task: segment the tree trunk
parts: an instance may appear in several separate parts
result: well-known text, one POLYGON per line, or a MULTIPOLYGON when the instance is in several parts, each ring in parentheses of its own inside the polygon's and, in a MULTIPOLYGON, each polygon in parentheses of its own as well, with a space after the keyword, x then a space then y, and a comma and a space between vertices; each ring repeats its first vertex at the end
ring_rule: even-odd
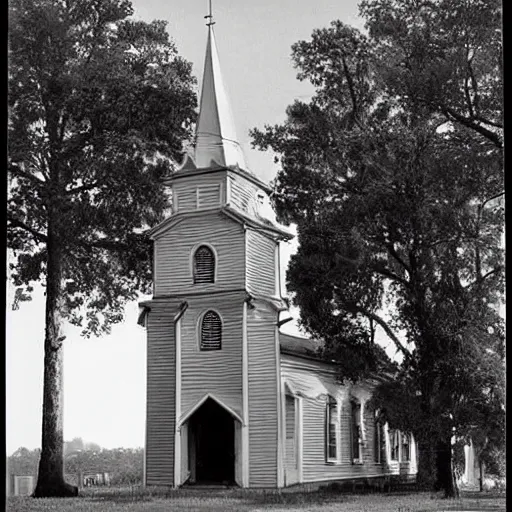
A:
POLYGON ((67 484, 64 479, 63 430, 63 338, 61 329, 62 287, 62 247, 57 238, 52 234, 49 225, 47 248, 48 252, 47 267, 45 331, 45 341, 42 434, 42 449, 39 465, 37 485, 34 493, 34 497, 55 497, 78 496, 78 491, 77 487, 67 484))
POLYGON ((453 465, 453 457, 452 446, 450 440, 439 440, 437 443, 437 454, 436 459, 437 473, 436 490, 443 490, 444 492, 445 498, 455 498, 459 496, 458 488, 455 477, 453 465))
POLYGON ((435 485, 437 472, 436 468, 435 447, 431 439, 425 438, 427 439, 418 439, 418 450, 417 448, 418 465, 417 482, 420 488, 431 490, 435 485))

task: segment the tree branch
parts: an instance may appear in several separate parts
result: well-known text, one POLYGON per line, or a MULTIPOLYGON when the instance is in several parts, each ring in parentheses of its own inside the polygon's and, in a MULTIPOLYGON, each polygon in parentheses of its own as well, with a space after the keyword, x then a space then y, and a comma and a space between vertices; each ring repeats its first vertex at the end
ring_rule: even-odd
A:
POLYGON ((484 280, 490 276, 499 272, 502 270, 502 266, 499 266, 489 271, 485 274, 471 283, 470 283, 463 288, 467 289, 475 285, 475 284, 479 284, 483 282, 484 280))
POLYGON ((352 78, 351 76, 344 55, 342 59, 343 66, 346 77, 347 83, 349 90, 352 103, 353 106, 352 115, 354 122, 356 122, 358 115, 359 109, 356 95, 352 78))
POLYGON ((381 265, 377 262, 369 266, 370 269, 387 278, 397 282, 401 284, 406 287, 409 287, 409 282, 395 274, 385 267, 381 265))
POLYGON ((47 183, 45 181, 32 174, 21 169, 19 165, 15 164, 9 165, 9 169, 11 173, 16 174, 25 178, 32 182, 37 184, 39 186, 43 186, 47 183))
POLYGON ((32 234, 35 238, 41 242, 46 243, 47 241, 47 236, 37 231, 18 219, 15 218, 8 214, 8 220, 11 224, 7 227, 13 227, 22 229, 32 234))
POLYGON ((357 312, 362 314, 382 327, 382 328, 388 336, 395 344, 398 350, 401 351, 404 356, 407 360, 411 358, 411 353, 398 338, 388 325, 381 317, 367 309, 360 306, 356 304, 352 304, 349 308, 354 312, 357 312))
POLYGON ((502 148, 503 144, 499 136, 495 133, 489 130, 477 123, 473 119, 465 117, 454 110, 448 107, 442 107, 442 111, 450 120, 454 120, 459 122, 463 125, 469 128, 474 130, 482 135, 495 144, 498 148, 502 148))
POLYGON ((390 254, 397 262, 403 266, 406 271, 410 274, 411 270, 409 265, 405 263, 405 262, 400 256, 396 250, 393 244, 387 244, 386 246, 390 254))
POLYGON ((503 196, 505 192, 503 191, 485 200, 479 207, 483 209, 486 204, 491 201, 498 198, 499 197, 503 196))

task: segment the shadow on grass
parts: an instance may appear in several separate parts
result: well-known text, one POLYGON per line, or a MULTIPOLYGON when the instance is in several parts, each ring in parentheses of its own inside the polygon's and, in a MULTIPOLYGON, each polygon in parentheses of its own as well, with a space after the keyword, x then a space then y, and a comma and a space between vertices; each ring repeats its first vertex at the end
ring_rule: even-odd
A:
POLYGON ((80 496, 94 502, 129 504, 165 500, 170 502, 168 506, 173 507, 173 501, 176 505, 185 500, 218 500, 226 503, 226 510, 241 510, 248 506, 256 506, 274 508, 275 506, 309 508, 307 507, 346 503, 355 499, 359 496, 371 494, 378 500, 380 496, 400 498, 414 495, 423 500, 434 499, 442 501, 442 510, 496 510, 483 504, 481 509, 475 507, 482 501, 498 500, 504 498, 504 493, 494 492, 462 491, 459 499, 451 500, 441 500, 441 494, 419 492, 415 490, 408 491, 403 489, 380 493, 376 492, 351 492, 332 485, 314 490, 298 489, 294 491, 262 490, 255 490, 236 488, 203 489, 190 487, 177 489, 167 488, 144 488, 140 486, 91 490, 83 490, 80 496))
POLYGON ((92 490, 85 490, 80 493, 80 497, 96 502, 127 503, 150 502, 156 499, 169 501, 193 498, 217 499, 233 501, 238 501, 247 505, 320 505, 335 502, 339 503, 343 501, 344 493, 337 491, 322 489, 311 491, 281 492, 277 490, 263 491, 258 491, 236 488, 214 489, 170 489, 133 487, 127 488, 92 490))

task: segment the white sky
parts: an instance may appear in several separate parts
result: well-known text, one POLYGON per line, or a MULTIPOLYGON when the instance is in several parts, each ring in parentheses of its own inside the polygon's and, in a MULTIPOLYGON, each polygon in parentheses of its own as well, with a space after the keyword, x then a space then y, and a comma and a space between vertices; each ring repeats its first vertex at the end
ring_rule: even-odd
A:
MULTIPOLYGON (((229 92, 239 140, 244 150, 248 165, 264 182, 273 179, 277 170, 271 156, 250 149, 249 129, 282 122, 285 117, 285 108, 297 98, 306 100, 312 95, 312 87, 298 81, 290 60, 291 46, 296 41, 309 38, 313 29, 325 27, 334 19, 362 28, 362 22, 357 16, 357 0, 213 0, 216 39, 224 80, 229 92)), ((144 443, 146 367, 146 334, 144 329, 136 324, 138 308, 134 302, 128 306, 125 322, 114 327, 111 335, 100 339, 82 339, 77 329, 67 327, 64 354, 64 389, 65 395, 64 436, 67 441, 77 436, 106 448, 122 447, 142 447, 144 443)), ((40 447, 42 403, 44 321, 44 296, 39 288, 32 302, 22 302, 18 311, 11 311, 13 288, 9 288, 6 315, 6 445, 8 455, 22 445, 30 449, 40 447)), ((180 54, 193 63, 194 74, 201 80, 207 32, 203 16, 207 13, 207 0, 133 0, 136 18, 146 20, 163 19, 169 21, 168 30, 176 43, 180 54)), ((282 280, 290 256, 296 249, 296 242, 282 244, 282 280)), ((297 332, 296 322, 288 322, 282 329, 291 333, 297 332)))

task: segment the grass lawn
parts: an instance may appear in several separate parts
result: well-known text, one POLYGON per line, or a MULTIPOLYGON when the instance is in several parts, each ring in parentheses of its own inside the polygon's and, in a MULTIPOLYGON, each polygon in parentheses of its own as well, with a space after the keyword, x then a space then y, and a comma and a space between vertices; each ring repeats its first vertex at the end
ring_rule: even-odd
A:
POLYGON ((204 490, 185 489, 173 491, 149 491, 109 489, 108 490, 84 491, 80 497, 72 499, 38 499, 18 497, 12 497, 7 499, 7 510, 14 512, 93 512, 114 511, 141 512, 186 511, 239 512, 272 510, 273 512, 307 510, 313 512, 397 512, 461 511, 506 511, 505 493, 491 493, 465 492, 459 500, 442 500, 439 495, 425 493, 354 494, 327 492, 306 492, 284 493, 245 491, 240 489, 212 490, 204 490))

